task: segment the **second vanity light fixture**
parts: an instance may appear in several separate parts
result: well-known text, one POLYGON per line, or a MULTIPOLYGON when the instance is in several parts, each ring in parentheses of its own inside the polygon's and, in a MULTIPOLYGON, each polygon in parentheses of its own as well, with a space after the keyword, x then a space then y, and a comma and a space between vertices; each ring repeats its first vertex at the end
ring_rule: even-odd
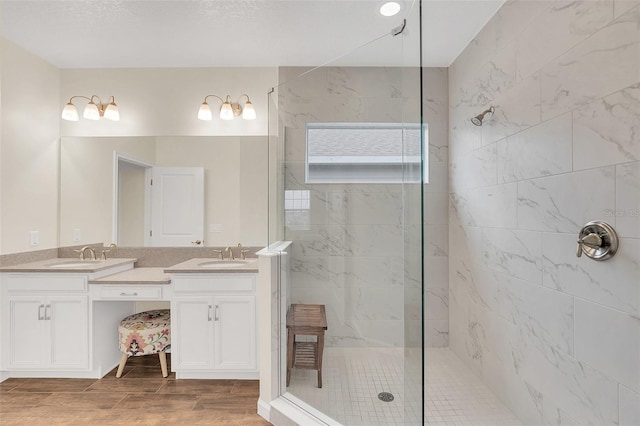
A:
POLYGON ((219 96, 214 94, 209 95, 205 96, 203 103, 202 103, 198 112, 198 119, 206 121, 212 120, 212 112, 207 100, 208 98, 213 97, 219 99, 222 103, 219 113, 220 120, 232 120, 237 116, 241 115, 244 120, 254 120, 256 117, 256 113, 248 95, 243 94, 239 97, 238 102, 234 103, 231 100, 230 95, 227 95, 225 100, 219 96), (240 101, 244 96, 247 99, 243 107, 240 105, 240 101))
POLYGON ((103 117, 112 121, 119 121, 120 117, 117 105, 116 105, 114 96, 111 96, 109 103, 103 103, 97 95, 85 96, 81 95, 77 95, 71 97, 61 113, 61 118, 68 121, 79 121, 78 111, 72 101, 76 98, 82 98, 89 101, 83 112, 83 117, 90 120, 98 120, 103 117))

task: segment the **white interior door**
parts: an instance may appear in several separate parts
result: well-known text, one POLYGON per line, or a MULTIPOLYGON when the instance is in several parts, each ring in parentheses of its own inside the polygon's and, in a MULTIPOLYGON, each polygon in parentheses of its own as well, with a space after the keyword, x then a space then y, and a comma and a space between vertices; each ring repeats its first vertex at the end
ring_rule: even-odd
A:
POLYGON ((196 246, 203 244, 204 234, 204 169, 200 167, 153 167, 153 173, 150 245, 158 247, 167 246, 196 246))

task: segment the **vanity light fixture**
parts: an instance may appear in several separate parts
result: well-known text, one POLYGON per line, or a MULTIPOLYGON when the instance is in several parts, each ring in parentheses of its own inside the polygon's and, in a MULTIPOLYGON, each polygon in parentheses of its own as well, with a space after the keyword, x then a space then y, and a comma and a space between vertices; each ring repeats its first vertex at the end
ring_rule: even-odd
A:
POLYGON ((92 95, 89 97, 81 95, 77 95, 71 97, 63 109, 61 116, 62 119, 69 121, 78 121, 79 119, 78 111, 73 103, 73 99, 78 98, 82 98, 89 101, 83 112, 83 117, 90 120, 98 120, 103 117, 112 121, 119 121, 120 118, 118 108, 115 102, 114 96, 111 96, 110 103, 102 103, 101 99, 96 95, 92 95))
POLYGON ((198 119, 206 121, 212 120, 212 112, 206 100, 210 97, 214 97, 220 100, 222 103, 219 113, 220 120, 232 120, 236 117, 241 115, 244 120, 254 120, 256 117, 256 113, 248 95, 243 94, 238 98, 238 102, 234 103, 231 100, 230 95, 226 95, 226 99, 222 99, 221 97, 214 94, 206 95, 202 104, 198 112, 198 119), (240 101, 244 96, 247 99, 243 107, 240 105, 240 101))

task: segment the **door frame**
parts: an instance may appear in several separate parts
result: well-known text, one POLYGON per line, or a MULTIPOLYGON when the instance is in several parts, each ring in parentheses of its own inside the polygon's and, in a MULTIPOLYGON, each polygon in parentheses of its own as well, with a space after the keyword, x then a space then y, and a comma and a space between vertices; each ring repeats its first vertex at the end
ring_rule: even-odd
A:
POLYGON ((145 169, 144 220, 144 246, 149 246, 150 238, 146 230, 150 229, 151 219, 151 193, 150 186, 145 183, 150 182, 153 164, 137 159, 134 157, 114 151, 113 154, 113 204, 112 225, 112 242, 119 244, 118 238, 119 232, 119 162, 121 161, 136 166, 141 167, 145 169))

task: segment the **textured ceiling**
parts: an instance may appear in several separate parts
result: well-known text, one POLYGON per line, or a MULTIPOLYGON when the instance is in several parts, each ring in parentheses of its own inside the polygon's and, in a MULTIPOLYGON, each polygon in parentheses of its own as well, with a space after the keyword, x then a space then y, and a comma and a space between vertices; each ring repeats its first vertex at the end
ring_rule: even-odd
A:
MULTIPOLYGON (((1 26, 3 36, 60 68, 147 67, 200 67, 318 65, 343 55, 372 40, 390 32, 392 28, 398 25, 411 6, 418 8, 414 0, 399 0, 403 7, 402 14, 391 18, 383 17, 377 12, 383 1, 371 0, 137 0, 0 0, 1 26)), ((423 4, 425 40, 423 51, 425 66, 448 66, 486 22, 504 0, 425 0, 423 4)), ((354 54, 344 56, 343 65, 399 65, 407 62, 408 52, 417 50, 417 26, 410 23, 404 54, 397 50, 389 35, 354 54)))

